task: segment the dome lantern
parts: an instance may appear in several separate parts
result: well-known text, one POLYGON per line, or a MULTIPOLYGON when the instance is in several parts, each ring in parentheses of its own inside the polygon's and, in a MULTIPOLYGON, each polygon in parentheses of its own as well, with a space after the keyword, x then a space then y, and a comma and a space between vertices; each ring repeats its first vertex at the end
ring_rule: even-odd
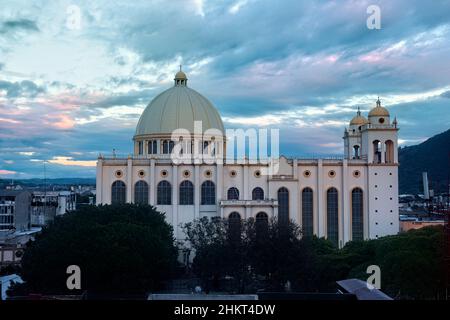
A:
POLYGON ((369 117, 389 117, 389 112, 386 108, 382 106, 379 97, 378 98, 376 102, 376 107, 373 108, 369 113, 369 117))
POLYGON ((180 69, 176 74, 174 80, 175 87, 176 86, 187 86, 187 80, 188 80, 186 75, 182 70, 182 65, 179 65, 180 69))
POLYGON ((350 122, 350 126, 355 125, 359 126, 364 125, 368 123, 368 121, 363 115, 362 117, 360 109, 358 106, 357 115, 355 117, 354 116, 350 122))

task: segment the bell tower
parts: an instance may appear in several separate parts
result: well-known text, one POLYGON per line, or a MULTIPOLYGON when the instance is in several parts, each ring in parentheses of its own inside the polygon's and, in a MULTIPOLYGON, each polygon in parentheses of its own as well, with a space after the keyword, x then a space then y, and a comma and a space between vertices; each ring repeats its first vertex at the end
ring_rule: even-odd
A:
POLYGON ((398 189, 398 130, 396 118, 391 122, 389 111, 381 105, 380 99, 378 99, 374 108, 369 112, 368 119, 368 123, 364 126, 361 133, 362 147, 362 155, 367 161, 367 178, 368 232, 369 238, 374 239, 399 232, 398 189))
POLYGON ((398 164, 398 138, 397 133, 398 131, 396 118, 391 124, 389 111, 381 105, 380 99, 376 100, 376 105, 369 113, 368 122, 361 134, 362 144, 362 155, 367 158, 368 163, 377 164, 398 164))
POLYGON ((350 122, 349 127, 345 129, 344 135, 343 140, 344 138, 344 142, 345 158, 348 159, 362 159, 361 151, 362 153, 362 131, 367 123, 368 125, 368 121, 363 115, 362 117, 361 112, 359 106, 358 108, 356 116, 352 118, 350 122))

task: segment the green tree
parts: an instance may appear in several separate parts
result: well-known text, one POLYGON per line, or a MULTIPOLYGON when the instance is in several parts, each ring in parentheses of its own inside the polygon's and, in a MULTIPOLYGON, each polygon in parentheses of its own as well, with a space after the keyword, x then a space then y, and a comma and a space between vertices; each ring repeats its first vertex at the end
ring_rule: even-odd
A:
POLYGON ((38 235, 34 241, 29 243, 23 256, 21 274, 28 292, 47 293, 68 293, 66 286, 66 270, 69 265, 78 265, 81 270, 82 290, 93 292, 122 293, 141 293, 159 288, 162 280, 169 278, 176 265, 177 251, 174 242, 172 227, 165 221, 164 215, 151 206, 126 204, 122 205, 87 206, 57 218, 38 235))
POLYGON ((381 290, 395 299, 434 299, 443 295, 445 286, 444 236, 442 227, 430 227, 372 240, 348 242, 344 248, 339 249, 326 239, 314 237, 301 237, 301 230, 293 221, 287 225, 280 224, 275 220, 270 220, 264 227, 253 219, 242 220, 238 235, 230 236, 230 226, 227 220, 203 218, 185 225, 187 240, 195 250, 194 271, 206 281, 211 279, 232 276, 236 281, 235 290, 241 292, 252 289, 264 288, 273 291, 281 291, 286 281, 290 281, 292 290, 303 292, 336 292, 336 281, 351 278, 358 278, 365 281, 369 276, 366 272, 368 265, 378 265, 381 270, 381 290), (264 280, 264 285, 258 284, 258 280, 264 280))
POLYGON ((358 244, 350 244, 343 249, 346 254, 353 257, 349 262, 352 266, 348 277, 357 277, 364 280, 369 276, 365 273, 367 266, 372 264, 379 265, 381 272, 381 290, 393 297, 400 299, 434 299, 443 294, 445 285, 444 236, 442 227, 426 227, 418 230, 412 230, 398 235, 385 237, 375 240, 365 241, 358 244), (360 259, 354 259, 356 255, 360 259))
POLYGON ((240 228, 231 232, 228 221, 217 217, 210 219, 204 217, 184 225, 183 229, 187 237, 188 246, 194 249, 195 255, 193 262, 193 270, 202 280, 204 287, 208 292, 210 281, 217 282, 221 277, 230 276, 234 278, 235 283, 232 287, 232 291, 241 292, 245 291, 245 284, 248 280, 248 259, 245 232, 247 225, 247 221, 242 221, 240 228))
POLYGON ((297 224, 290 222, 282 225, 276 219, 272 219, 262 225, 251 218, 241 222, 238 229, 232 227, 229 220, 217 218, 209 219, 205 217, 184 225, 184 230, 186 234, 188 243, 195 251, 195 257, 193 261, 193 268, 195 273, 202 278, 205 285, 210 280, 230 276, 235 280, 234 291, 245 292, 252 289, 256 290, 258 278, 265 280, 265 289, 282 290, 288 280, 294 283, 301 273, 311 272, 312 268, 308 261, 308 253, 304 244, 300 241, 301 231, 297 224))

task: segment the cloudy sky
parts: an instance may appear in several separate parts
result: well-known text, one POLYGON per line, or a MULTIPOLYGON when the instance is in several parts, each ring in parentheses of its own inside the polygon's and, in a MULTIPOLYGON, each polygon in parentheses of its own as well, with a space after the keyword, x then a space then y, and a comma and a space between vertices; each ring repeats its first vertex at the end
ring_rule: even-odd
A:
POLYGON ((43 177, 43 160, 48 161, 47 172, 49 177, 94 177, 98 152, 109 154, 114 147, 121 155, 132 151, 131 139, 140 114, 153 96, 172 85, 173 77, 181 63, 189 78, 189 85, 209 98, 221 113, 227 128, 248 127, 280 128, 281 153, 292 156, 342 153, 342 133, 359 105, 365 114, 373 106, 378 95, 399 122, 401 145, 411 145, 450 128, 450 0, 349 1, 245 0, 61 1, 1 0, 0 21, 0 178, 43 177), (366 27, 367 7, 373 3, 381 8, 381 30, 371 30, 366 27))

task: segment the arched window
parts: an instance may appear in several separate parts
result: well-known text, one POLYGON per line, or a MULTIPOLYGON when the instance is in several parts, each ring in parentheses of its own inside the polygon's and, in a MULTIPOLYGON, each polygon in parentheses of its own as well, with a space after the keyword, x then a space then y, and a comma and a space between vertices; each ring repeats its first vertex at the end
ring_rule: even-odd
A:
POLYGON ((215 184, 211 181, 208 180, 204 182, 203 183, 201 187, 201 204, 204 205, 214 205, 216 201, 215 198, 215 184))
POLYGON ((385 155, 385 162, 388 163, 394 163, 394 145, 393 141, 389 140, 388 139, 385 143, 386 150, 385 155))
POLYGON ((258 187, 257 187, 253 189, 252 194, 252 200, 264 200, 264 192, 262 188, 258 187))
POLYGON ((175 144, 174 141, 168 140, 163 140, 162 143, 163 154, 168 154, 172 153, 173 149, 175 144))
POLYGON ((375 140, 374 142, 373 140, 373 162, 376 163, 381 163, 381 143, 379 140, 375 140))
POLYGON ((148 204, 149 193, 149 189, 148 184, 144 181, 140 180, 135 184, 134 197, 134 202, 137 204, 148 204))
POLYGON ((126 186, 124 182, 119 180, 117 180, 112 184, 111 193, 111 203, 114 204, 122 204, 126 202, 126 186))
POLYGON ((143 141, 139 141, 138 144, 138 154, 141 155, 143 154, 143 141))
POLYGON ((191 181, 185 180, 180 184, 179 195, 179 204, 182 205, 193 205, 194 199, 194 189, 193 185, 191 181))
POLYGON ((157 154, 157 142, 156 140, 152 140, 148 142, 148 154, 157 154))
POLYGON ((169 141, 167 140, 163 140, 162 145, 162 153, 165 154, 169 154, 169 141))
POLYGON ((268 228, 268 215, 264 212, 259 212, 256 216, 256 232, 257 236, 267 234, 268 228))
POLYGON ((207 141, 203 141, 203 146, 202 153, 204 154, 208 154, 208 152, 209 142, 207 141))
POLYGON ((303 235, 306 236, 312 236, 313 234, 313 190, 310 188, 304 188, 302 192, 302 227, 303 235))
POLYGON ((361 188, 356 188, 352 190, 352 240, 356 241, 357 240, 363 240, 363 192, 361 188))
POLYGON ((241 217, 239 213, 237 212, 231 212, 228 218, 229 227, 229 231, 228 229, 230 240, 234 242, 238 242, 240 240, 241 228, 241 217))
POLYGON ((157 188, 157 204, 160 205, 169 205, 171 204, 172 190, 171 184, 167 181, 163 180, 164 181, 159 182, 157 188))
POLYGON ((239 200, 239 190, 236 188, 234 187, 232 187, 228 189, 227 195, 227 199, 230 200, 239 200))
POLYGON ((360 159, 360 149, 359 145, 354 145, 353 148, 353 159, 360 159))
POLYGON ((283 224, 287 224, 289 221, 289 192, 287 188, 283 187, 281 187, 278 191, 278 218, 279 222, 283 224))
POLYGON ((327 238, 333 243, 337 246, 339 238, 338 229, 338 191, 334 188, 330 188, 327 192, 327 238))

